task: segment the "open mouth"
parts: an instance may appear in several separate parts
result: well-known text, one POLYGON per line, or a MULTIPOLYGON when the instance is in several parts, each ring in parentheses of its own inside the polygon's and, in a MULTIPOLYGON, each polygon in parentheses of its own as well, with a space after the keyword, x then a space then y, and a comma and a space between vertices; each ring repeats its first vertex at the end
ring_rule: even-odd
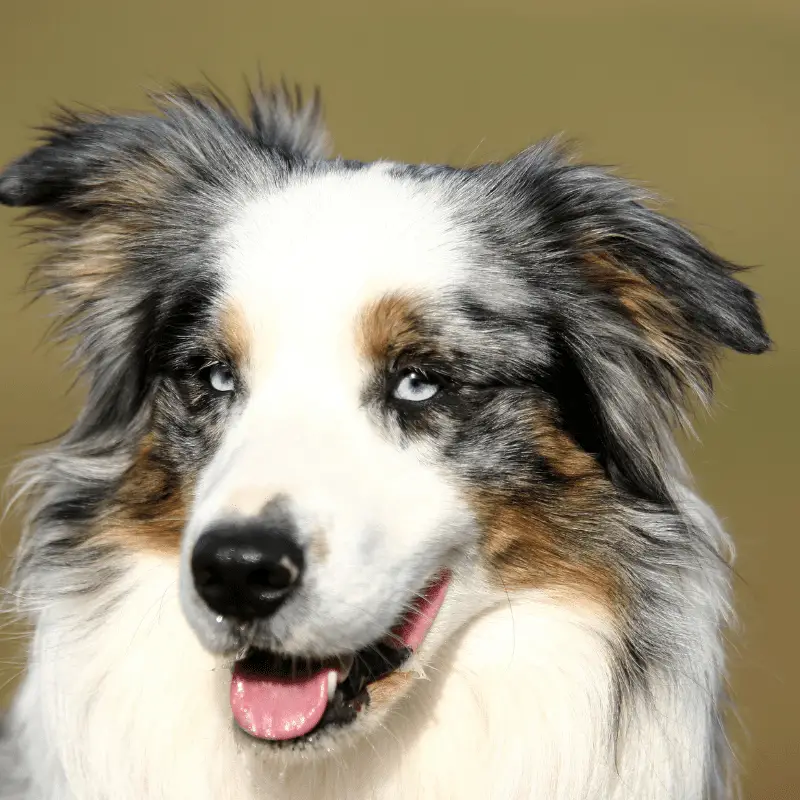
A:
POLYGON ((357 652, 321 659, 299 659, 252 648, 234 665, 230 696, 230 702, 235 722, 240 728, 255 738, 278 743, 313 740, 323 729, 351 724, 370 701, 368 687, 401 668, 423 641, 445 599, 450 575, 445 572, 438 575, 409 611, 383 639, 357 652))

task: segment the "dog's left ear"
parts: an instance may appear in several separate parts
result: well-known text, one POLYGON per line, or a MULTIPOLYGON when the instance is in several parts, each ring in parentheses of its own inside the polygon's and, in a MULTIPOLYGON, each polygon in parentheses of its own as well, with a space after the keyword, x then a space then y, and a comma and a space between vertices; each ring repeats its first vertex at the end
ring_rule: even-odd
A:
POLYGON ((742 269, 710 250, 683 226, 644 204, 631 185, 607 175, 607 184, 598 187, 598 213, 586 217, 578 244, 585 274, 591 285, 612 295, 666 360, 700 358, 693 346, 703 345, 711 349, 726 347, 745 354, 760 354, 770 347, 754 291, 735 277, 742 269))
POLYGON ((524 153, 500 167, 499 195, 510 201, 517 224, 525 218, 524 244, 533 279, 559 299, 552 304, 562 354, 555 369, 567 369, 552 382, 567 423, 573 421, 578 432, 604 462, 612 478, 645 497, 664 499, 675 455, 671 429, 687 421, 688 394, 710 397, 714 359, 722 346, 744 353, 761 353, 771 346, 753 292, 734 276, 739 269, 711 251, 684 227, 649 207, 642 191, 602 169, 574 164, 552 145, 544 145, 524 153))

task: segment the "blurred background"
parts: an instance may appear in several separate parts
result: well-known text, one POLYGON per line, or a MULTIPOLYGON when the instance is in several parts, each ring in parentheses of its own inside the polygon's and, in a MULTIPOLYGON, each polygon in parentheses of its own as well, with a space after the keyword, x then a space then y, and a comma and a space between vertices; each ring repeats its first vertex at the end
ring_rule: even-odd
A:
MULTIPOLYGON (((800 388, 800 279, 796 225, 800 206, 800 4, 795 0, 440 0, 292 2, 269 0, 138 0, 129 4, 102 0, 4 0, 0 28, 0 163, 22 153, 32 142, 31 127, 41 123, 57 102, 128 108, 142 107, 144 91, 172 80, 195 83, 206 74, 235 99, 242 98, 243 75, 263 74, 322 88, 337 152, 352 158, 464 163, 502 158, 544 136, 564 131, 590 160, 618 166, 620 172, 659 191, 676 214, 730 260, 758 267, 745 278, 760 294, 775 351, 760 358, 732 356, 723 361, 714 418, 697 421, 702 444, 686 445, 702 491, 725 519, 739 547, 737 595, 742 627, 731 639, 732 682, 741 720, 731 728, 744 776, 744 797, 760 800, 800 799, 800 649, 797 617, 800 610, 800 531, 798 527, 798 396, 800 388)), ((80 393, 60 367, 61 353, 41 343, 50 310, 44 304, 26 308, 21 286, 35 252, 24 248, 12 211, 1 210, 0 223, 0 479, 23 450, 66 429, 80 404, 80 393)), ((7 702, 22 665, 20 634, 5 625, 0 631, 0 707, 7 702)), ((0 567, 7 565, 17 532, 13 518, 2 525, 0 567)))

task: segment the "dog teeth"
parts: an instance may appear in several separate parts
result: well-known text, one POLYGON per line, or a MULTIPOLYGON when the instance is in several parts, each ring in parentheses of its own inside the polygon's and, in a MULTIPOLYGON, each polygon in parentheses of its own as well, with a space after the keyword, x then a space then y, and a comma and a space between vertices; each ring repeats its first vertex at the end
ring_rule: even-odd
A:
POLYGON ((338 683, 341 683, 347 679, 354 664, 354 656, 341 657, 339 666, 337 670, 337 677, 338 683))
POLYGON ((328 701, 332 701, 336 692, 338 682, 337 677, 338 679, 337 671, 333 670, 328 671, 327 679, 328 683, 327 690, 328 701))
POLYGON ((234 658, 236 662, 243 660, 247 655, 249 651, 249 646, 245 645, 236 653, 234 658))

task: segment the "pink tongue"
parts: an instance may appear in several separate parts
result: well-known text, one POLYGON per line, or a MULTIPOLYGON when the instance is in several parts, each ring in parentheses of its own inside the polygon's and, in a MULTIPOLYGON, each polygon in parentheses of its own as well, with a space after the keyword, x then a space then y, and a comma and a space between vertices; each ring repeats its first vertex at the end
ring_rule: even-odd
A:
MULTIPOLYGON (((310 733, 320 722, 328 702, 328 670, 323 670, 307 678, 291 680, 275 678, 246 670, 237 664, 234 669, 230 695, 230 703, 234 718, 241 728, 257 738, 272 740, 289 740, 310 733)), ((449 573, 444 573, 426 592, 424 596, 394 631, 394 641, 400 640, 410 650, 416 650, 423 640, 444 600, 449 582, 449 573)))
POLYGON ((231 685, 230 703, 235 720, 240 727, 255 737, 272 740, 286 740, 295 738, 311 732, 321 720, 327 705, 328 670, 323 670, 307 678, 298 680, 285 680, 247 672, 236 664, 231 685))

